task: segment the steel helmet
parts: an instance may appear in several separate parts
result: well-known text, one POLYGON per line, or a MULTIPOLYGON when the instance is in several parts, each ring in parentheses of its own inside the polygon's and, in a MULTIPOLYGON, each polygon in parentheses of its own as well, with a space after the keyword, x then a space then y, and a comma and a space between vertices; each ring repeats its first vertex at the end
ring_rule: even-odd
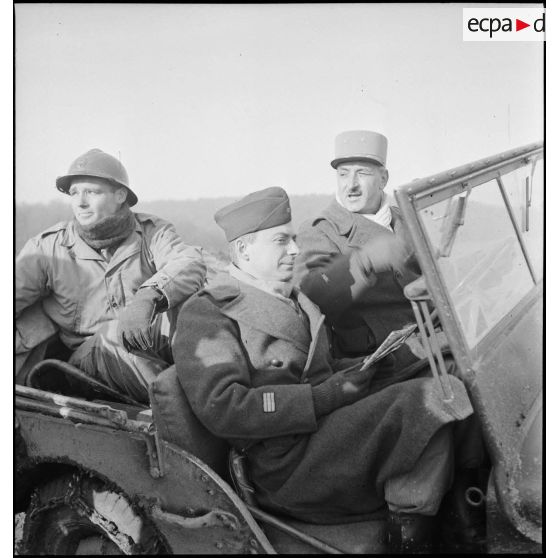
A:
POLYGON ((56 183, 57 189, 64 193, 68 194, 69 189, 74 178, 79 177, 93 177, 105 179, 117 186, 124 187, 128 190, 127 200, 129 207, 134 205, 139 201, 134 192, 130 189, 128 175, 122 163, 114 157, 106 153, 99 149, 95 148, 88 151, 73 161, 67 174, 56 179, 56 183))

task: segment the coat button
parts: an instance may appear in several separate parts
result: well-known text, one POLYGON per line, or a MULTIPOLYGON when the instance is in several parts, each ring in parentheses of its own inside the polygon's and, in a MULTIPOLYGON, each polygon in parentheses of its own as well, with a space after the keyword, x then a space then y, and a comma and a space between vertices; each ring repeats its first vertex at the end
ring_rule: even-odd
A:
POLYGON ((270 361, 270 365, 276 367, 281 367, 283 364, 283 362, 278 359, 275 358, 270 361))

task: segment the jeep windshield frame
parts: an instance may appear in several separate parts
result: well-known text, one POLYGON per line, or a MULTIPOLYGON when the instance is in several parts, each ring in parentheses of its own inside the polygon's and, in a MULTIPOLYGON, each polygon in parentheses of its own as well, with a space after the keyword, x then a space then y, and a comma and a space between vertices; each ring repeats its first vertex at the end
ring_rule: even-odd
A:
MULTIPOLYGON (((395 196, 411 235, 419 263, 431 296, 436 306, 451 349, 462 370, 473 371, 475 362, 489 349, 495 336, 502 335, 522 306, 528 306, 532 298, 539 294, 542 287, 542 242, 534 249, 526 245, 525 233, 533 223, 531 204, 533 174, 536 164, 543 155, 543 143, 538 142, 448 170, 397 188, 395 196), (476 208, 471 204, 482 199, 478 194, 489 189, 491 201, 498 203, 499 216, 508 228, 505 235, 508 245, 494 246, 493 257, 512 251, 521 269, 521 288, 510 297, 502 297, 497 311, 478 335, 466 325, 459 303, 469 303, 458 299, 459 291, 469 291, 469 297, 473 298, 471 290, 473 268, 469 274, 469 281, 449 281, 448 262, 457 259, 459 247, 454 245, 455 237, 459 241, 468 222, 472 222, 476 208), (522 169, 531 170, 525 178, 525 210, 523 220, 512 202, 506 179, 522 169), (463 223, 444 223, 443 215, 451 215, 450 202, 464 198, 469 200, 461 205, 463 223), (441 238, 444 227, 453 227, 453 238, 441 238), (434 228, 436 220, 442 225, 434 228)), ((482 253, 485 247, 478 244, 468 256, 482 253)), ((517 281, 518 268, 509 275, 517 281)), ((483 269, 486 276, 489 267, 483 269)), ((494 298, 486 303, 494 304, 494 298)), ((477 268, 483 263, 478 261, 477 268)))

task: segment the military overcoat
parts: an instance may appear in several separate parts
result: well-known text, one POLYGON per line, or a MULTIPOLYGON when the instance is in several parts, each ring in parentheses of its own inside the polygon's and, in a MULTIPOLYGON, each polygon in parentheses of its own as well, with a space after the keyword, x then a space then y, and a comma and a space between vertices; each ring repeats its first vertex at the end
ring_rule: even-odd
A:
MULTIPOLYGON (((334 353, 339 356, 356 356, 370 353, 394 330, 415 321, 410 303, 403 294, 403 287, 418 277, 420 270, 414 256, 408 232, 397 207, 391 206, 391 230, 346 209, 335 200, 313 220, 303 223, 296 238, 301 252, 297 259, 295 280, 305 294, 319 306, 332 330, 334 353), (404 265, 397 269, 378 273, 370 272, 355 272, 355 267, 349 260, 351 254, 373 238, 392 240, 397 239, 405 253, 404 265)), ((397 366, 402 367, 414 362, 417 358, 405 347, 397 352, 397 366)))
MULTIPOLYGON (((27 328, 25 319, 18 320, 26 310, 38 303, 42 306, 40 314, 47 317, 59 330, 62 341, 71 349, 75 349, 86 339, 97 332, 104 322, 117 319, 119 311, 129 303, 138 289, 143 286, 155 286, 164 293, 171 309, 181 303, 202 286, 205 278, 205 267, 200 249, 186 245, 169 222, 152 215, 135 213, 135 229, 106 262, 102 254, 88 246, 76 232, 73 221, 59 223, 29 240, 17 256, 15 274, 15 313, 19 344, 15 353, 31 350, 43 337, 37 327, 27 328)), ((48 328, 48 324, 43 319, 41 327, 48 328)))
POLYGON ((247 454, 251 479, 256 487, 258 500, 263 507, 308 521, 335 522, 369 515, 384 507, 383 486, 387 479, 410 471, 430 439, 443 425, 469 415, 472 411, 462 383, 454 377, 450 377, 456 396, 453 404, 443 403, 431 378, 414 379, 394 384, 379 371, 370 395, 356 403, 340 408, 323 417, 316 417, 311 389, 337 371, 355 363, 354 359, 334 360, 330 355, 327 336, 320 311, 304 294, 297 292, 298 302, 306 318, 288 304, 268 293, 227 276, 189 299, 180 311, 173 347, 178 378, 195 413, 208 430, 247 454))

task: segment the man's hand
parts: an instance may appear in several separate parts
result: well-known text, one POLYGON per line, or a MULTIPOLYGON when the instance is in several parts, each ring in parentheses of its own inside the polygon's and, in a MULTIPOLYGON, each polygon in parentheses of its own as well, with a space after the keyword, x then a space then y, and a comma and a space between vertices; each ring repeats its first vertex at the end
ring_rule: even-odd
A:
POLYGON ((341 385, 341 390, 343 394, 343 398, 346 403, 344 404, 350 404, 360 399, 367 394, 370 386, 370 382, 373 375, 372 367, 366 370, 353 370, 349 372, 342 372, 341 375, 342 380, 341 385))
POLYGON ((316 250, 310 250, 304 253, 304 259, 303 263, 306 268, 310 270, 317 268, 321 268, 330 264, 335 253, 327 253, 322 251, 316 250))
POLYGON ((148 351, 153 345, 153 341, 151 329, 151 325, 157 311, 157 306, 164 296, 154 289, 149 287, 139 289, 129 305, 124 308, 119 317, 118 332, 118 338, 122 340, 122 344, 128 351, 137 350, 148 351))
POLYGON ((337 408, 354 403, 359 400, 365 397, 369 394, 370 383, 375 371, 375 365, 363 371, 358 370, 352 370, 348 372, 338 372, 326 380, 321 384, 312 388, 313 397, 316 415, 321 416, 328 414, 337 408))
POLYGON ((395 237, 384 236, 373 238, 358 249, 358 253, 364 267, 367 272, 379 273, 392 270, 402 270, 405 266, 407 259, 411 256, 402 241, 395 237))

